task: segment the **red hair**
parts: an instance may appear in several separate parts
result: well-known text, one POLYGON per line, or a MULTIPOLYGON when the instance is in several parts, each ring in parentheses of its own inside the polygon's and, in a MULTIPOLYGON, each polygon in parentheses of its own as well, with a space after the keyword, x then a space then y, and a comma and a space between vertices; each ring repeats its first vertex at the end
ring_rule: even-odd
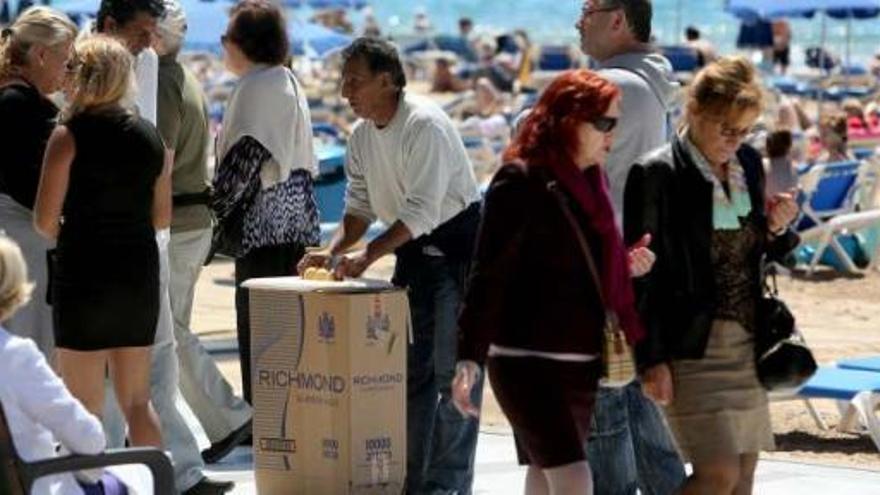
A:
POLYGON ((620 90, 612 83, 594 72, 584 69, 579 69, 566 72, 554 79, 544 92, 522 124, 514 139, 503 155, 504 162, 521 161, 531 165, 550 162, 574 166, 573 158, 577 152, 579 143, 577 129, 580 124, 590 121, 605 114, 615 98, 620 95, 620 90))

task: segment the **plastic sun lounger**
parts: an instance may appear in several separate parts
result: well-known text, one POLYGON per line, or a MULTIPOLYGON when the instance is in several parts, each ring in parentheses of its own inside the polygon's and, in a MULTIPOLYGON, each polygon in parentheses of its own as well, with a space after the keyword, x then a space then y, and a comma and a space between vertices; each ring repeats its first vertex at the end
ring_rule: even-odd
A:
POLYGON ((870 371, 847 369, 836 367, 820 367, 816 374, 799 392, 801 396, 809 398, 824 398, 837 400, 837 404, 841 414, 841 420, 836 429, 843 431, 853 431, 858 424, 864 428, 880 451, 880 419, 875 411, 880 403, 880 373, 870 371))
POLYGON ((815 165, 804 173, 800 179, 803 193, 802 212, 801 218, 796 222, 802 242, 816 242, 816 251, 808 266, 810 274, 814 271, 826 248, 831 247, 849 272, 858 272, 858 268, 835 236, 840 233, 870 227, 880 224, 880 209, 856 211, 857 190, 870 170, 868 162, 848 161, 836 163, 815 165))
POLYGON ((815 375, 797 391, 770 394, 773 400, 787 400, 800 399, 805 401, 808 410, 819 428, 824 429, 829 428, 810 402, 810 399, 828 399, 835 400, 842 418, 836 429, 843 432, 857 430, 859 426, 869 435, 878 450, 880 450, 880 419, 875 411, 880 404, 880 373, 855 369, 846 369, 834 366, 820 366, 815 375))
POLYGON ((840 368, 845 369, 859 370, 880 373, 880 355, 858 358, 843 359, 837 362, 837 366, 840 368))

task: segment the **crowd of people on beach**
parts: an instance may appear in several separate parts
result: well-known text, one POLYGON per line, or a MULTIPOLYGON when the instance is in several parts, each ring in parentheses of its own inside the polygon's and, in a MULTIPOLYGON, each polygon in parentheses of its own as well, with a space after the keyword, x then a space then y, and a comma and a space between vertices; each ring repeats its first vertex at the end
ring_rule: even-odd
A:
MULTIPOLYGON (((51 7, 32 6, 0 32, 0 202, 0 397, 18 453, 28 461, 55 456, 56 449, 94 455, 109 446, 152 446, 170 453, 177 490, 185 494, 227 493, 234 485, 204 476, 204 468, 251 441, 252 416, 250 324, 246 279, 294 275, 312 267, 332 267, 336 279, 359 277, 379 259, 395 255, 394 284, 408 289, 413 331, 407 357, 407 493, 471 493, 484 377, 513 428, 519 462, 528 466, 525 493, 747 494, 752 491, 759 453, 774 449, 767 395, 755 371, 755 332, 765 259, 781 261, 798 245, 795 165, 851 159, 849 139, 879 132, 880 112, 851 99, 812 122, 797 99, 769 97, 751 61, 703 51, 703 67, 682 85, 668 63, 651 45, 651 0, 584 0, 575 28, 592 67, 561 71, 542 87, 533 86, 528 35, 519 31, 510 37, 511 53, 469 38, 470 20, 459 25, 475 56, 464 80, 437 58, 432 91, 473 90, 475 106, 462 110, 460 123, 432 99, 407 89, 413 69, 394 44, 378 36, 359 36, 339 54, 339 96, 357 119, 346 135, 344 214, 328 245, 321 247, 312 105, 298 74, 290 68, 290 46, 282 9, 268 0, 243 0, 232 8, 222 43, 230 92, 224 96, 221 125, 214 126, 198 66, 182 63, 187 15, 177 0, 102 0, 93 25, 81 29, 51 7), (234 259, 236 327, 243 396, 237 396, 191 327, 194 291, 202 266, 218 254, 234 259), (632 347, 639 377, 618 388, 602 382, 606 325, 617 324, 632 347), (469 132, 495 141, 487 169, 477 168, 466 144, 469 132), (201 452, 175 401, 179 391, 212 443, 201 452), (526 110, 512 109, 509 93, 533 95, 526 110), (384 225, 377 236, 363 241, 375 221, 384 225), (492 177, 482 194, 480 176, 492 177)), ((125 480, 106 472, 43 478, 34 493, 104 493, 125 480)))

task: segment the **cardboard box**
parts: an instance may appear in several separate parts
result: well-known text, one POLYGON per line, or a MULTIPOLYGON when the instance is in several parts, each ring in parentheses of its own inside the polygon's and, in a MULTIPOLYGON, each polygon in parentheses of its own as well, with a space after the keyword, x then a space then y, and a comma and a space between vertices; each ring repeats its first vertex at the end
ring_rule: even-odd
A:
POLYGON ((399 494, 403 491, 406 463, 406 350, 410 319, 406 292, 382 281, 360 280, 340 282, 305 281, 295 277, 250 280, 245 284, 250 290, 254 455, 257 492, 264 495, 317 494, 399 494))

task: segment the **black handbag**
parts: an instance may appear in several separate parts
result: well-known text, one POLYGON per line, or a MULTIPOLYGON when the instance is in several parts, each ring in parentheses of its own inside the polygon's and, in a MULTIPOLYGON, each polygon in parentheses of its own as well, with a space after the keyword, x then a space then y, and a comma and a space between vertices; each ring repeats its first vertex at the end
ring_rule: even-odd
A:
POLYGON ((755 339, 756 367, 758 378, 766 390, 787 389, 801 387, 815 372, 818 365, 797 328, 794 316, 782 300, 778 296, 778 290, 776 284, 775 272, 769 272, 773 283, 772 288, 767 285, 765 276, 765 295, 760 299, 756 309, 756 332, 755 339))

